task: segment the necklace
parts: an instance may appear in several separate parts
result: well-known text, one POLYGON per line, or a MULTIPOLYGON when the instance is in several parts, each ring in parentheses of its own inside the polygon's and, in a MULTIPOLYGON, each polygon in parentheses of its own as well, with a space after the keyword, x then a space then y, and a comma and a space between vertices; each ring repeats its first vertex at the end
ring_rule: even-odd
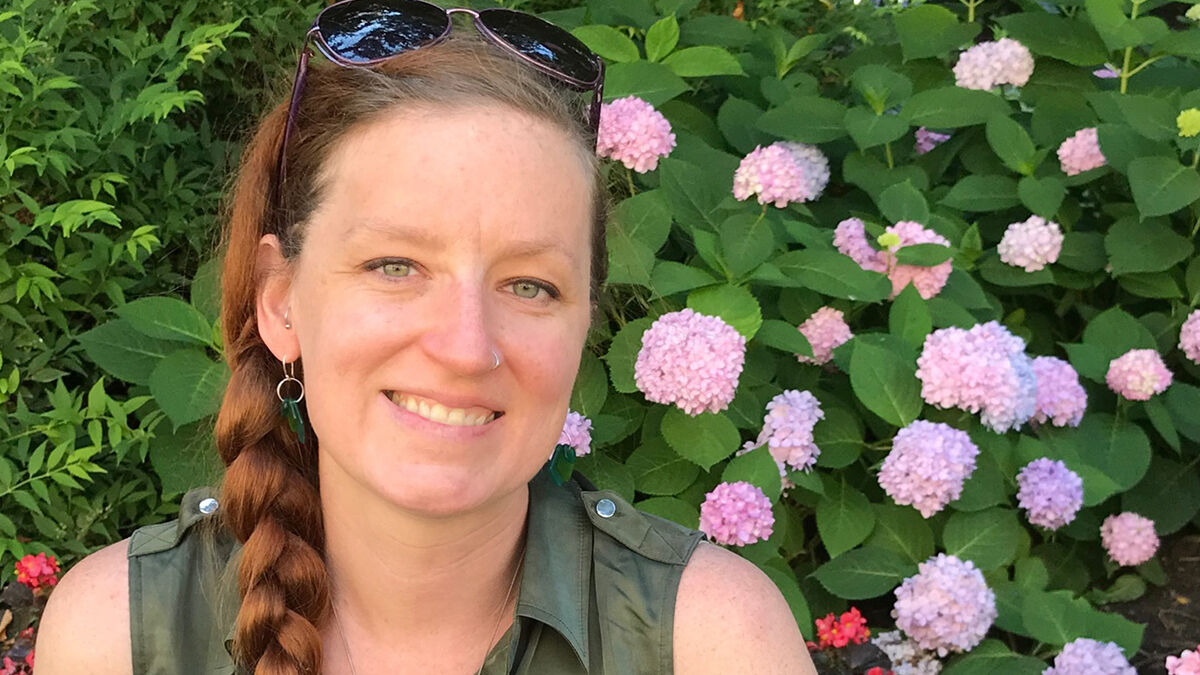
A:
MULTIPOLYGON (((503 609, 511 596, 512 589, 523 565, 524 557, 524 545, 523 543, 521 556, 503 601, 497 611, 498 617, 485 646, 484 659, 475 675, 480 675, 487 659, 487 654, 491 647, 493 640, 503 618, 503 609)), ((342 627, 342 623, 337 613, 336 606, 331 604, 338 631, 352 675, 357 675, 357 673, 346 636, 342 627)))

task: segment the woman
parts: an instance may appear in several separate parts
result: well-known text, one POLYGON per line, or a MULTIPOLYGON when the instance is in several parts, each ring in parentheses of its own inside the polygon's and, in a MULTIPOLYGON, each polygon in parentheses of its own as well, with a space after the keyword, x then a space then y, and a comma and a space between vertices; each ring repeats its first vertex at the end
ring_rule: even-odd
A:
POLYGON ((699 541, 699 533, 640 512, 580 477, 558 486, 545 465, 561 431, 606 259, 604 188, 593 151, 602 65, 572 36, 520 13, 501 10, 471 26, 450 27, 443 10, 411 1, 349 0, 326 9, 310 36, 338 65, 308 68, 304 55, 293 91, 293 109, 281 104, 265 117, 244 153, 224 240, 222 327, 231 376, 217 423, 216 441, 227 470, 220 492, 189 491, 177 521, 147 528, 83 560, 64 577, 45 611, 38 646, 38 673, 351 673, 811 673, 812 667, 794 619, 775 586, 756 567, 724 549, 699 541), (595 61, 594 103, 585 116, 573 91, 589 87, 581 55, 595 61), (536 62, 547 44, 563 59, 536 62))

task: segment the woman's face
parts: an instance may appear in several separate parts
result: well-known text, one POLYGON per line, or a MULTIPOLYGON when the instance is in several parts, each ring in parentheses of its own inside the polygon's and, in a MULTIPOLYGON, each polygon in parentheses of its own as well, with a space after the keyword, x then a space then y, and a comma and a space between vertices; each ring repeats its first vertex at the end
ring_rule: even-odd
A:
MULTIPOLYGON (((308 222, 308 235, 287 286, 260 301, 260 322, 281 322, 282 311, 290 306, 291 331, 273 327, 268 343, 277 354, 302 359, 307 409, 321 448, 322 479, 337 470, 401 508, 444 515, 477 506, 524 483, 546 461, 561 431, 589 322, 590 214, 588 169, 562 130, 501 105, 392 114, 354 129, 333 150, 325 170, 322 200, 308 222), (494 369, 493 349, 502 361, 494 369)), ((272 255, 274 236, 266 236, 259 255, 272 255)))

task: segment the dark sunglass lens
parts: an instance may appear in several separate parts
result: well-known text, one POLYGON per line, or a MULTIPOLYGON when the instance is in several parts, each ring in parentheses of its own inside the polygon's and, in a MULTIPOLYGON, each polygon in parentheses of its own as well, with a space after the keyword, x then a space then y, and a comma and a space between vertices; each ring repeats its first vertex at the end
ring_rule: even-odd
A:
POLYGON ((548 22, 523 12, 501 9, 488 9, 480 12, 480 19, 487 28, 505 40, 523 54, 568 76, 586 83, 594 81, 599 74, 595 55, 582 42, 566 31, 548 22))
POLYGON ((449 17, 442 8, 423 2, 396 0, 357 0, 328 6, 320 15, 318 25, 322 37, 330 49, 341 58, 354 63, 365 63, 387 58, 430 42, 443 34, 449 23, 449 17))

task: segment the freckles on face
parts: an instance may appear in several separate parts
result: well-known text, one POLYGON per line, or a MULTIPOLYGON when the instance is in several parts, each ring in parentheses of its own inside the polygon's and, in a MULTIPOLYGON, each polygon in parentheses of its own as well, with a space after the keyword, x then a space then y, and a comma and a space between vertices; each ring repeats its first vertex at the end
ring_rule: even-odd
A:
POLYGON ((294 302, 304 306, 305 328, 300 332, 310 416, 322 445, 347 471, 386 486, 400 500, 406 484, 411 491, 488 474, 494 482, 535 471, 557 442, 590 319, 590 174, 564 133, 551 125, 501 106, 391 114, 356 128, 334 148, 326 166, 323 199, 311 218, 295 281, 294 302), (482 411, 502 413, 496 420, 469 429, 438 424, 436 408, 420 419, 394 415, 386 391, 465 411, 465 420, 482 411), (494 369, 494 353, 501 357, 501 366, 494 369))

